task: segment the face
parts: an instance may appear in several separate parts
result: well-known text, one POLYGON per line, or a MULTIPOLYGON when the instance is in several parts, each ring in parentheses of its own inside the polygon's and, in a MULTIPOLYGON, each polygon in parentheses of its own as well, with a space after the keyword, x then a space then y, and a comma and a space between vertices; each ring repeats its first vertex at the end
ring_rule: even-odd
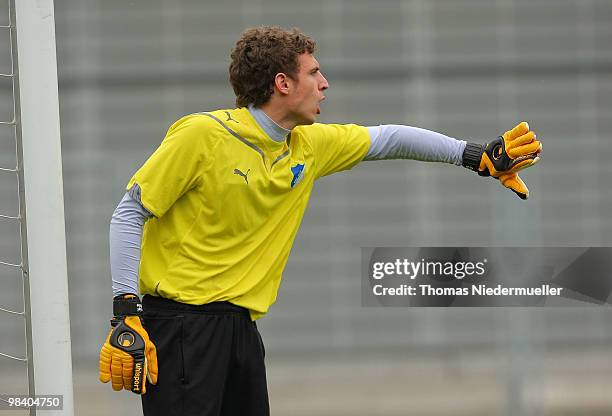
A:
POLYGON ((324 92, 329 86, 328 82, 319 69, 319 64, 312 54, 306 53, 298 56, 298 72, 293 81, 293 87, 287 97, 287 108, 291 113, 292 118, 296 121, 298 125, 312 124, 316 121, 316 117, 320 112, 320 103, 325 99, 324 92))

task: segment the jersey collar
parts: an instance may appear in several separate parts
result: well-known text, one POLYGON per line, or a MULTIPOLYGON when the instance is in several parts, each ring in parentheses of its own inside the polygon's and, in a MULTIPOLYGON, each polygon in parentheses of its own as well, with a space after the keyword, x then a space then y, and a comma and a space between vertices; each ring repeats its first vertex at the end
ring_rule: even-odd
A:
POLYGON ((272 140, 276 142, 281 143, 285 141, 290 130, 284 128, 279 125, 275 122, 262 110, 251 105, 248 107, 248 111, 257 123, 272 140))

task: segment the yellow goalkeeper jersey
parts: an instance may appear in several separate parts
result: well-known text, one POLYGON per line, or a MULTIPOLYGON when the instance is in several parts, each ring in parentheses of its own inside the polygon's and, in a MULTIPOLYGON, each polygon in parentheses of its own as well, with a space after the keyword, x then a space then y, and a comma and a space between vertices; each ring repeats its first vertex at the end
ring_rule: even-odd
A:
POLYGON ((365 157, 370 145, 369 134, 365 127, 354 125, 316 124, 294 128, 285 142, 276 142, 269 137, 244 107, 189 115, 173 123, 159 147, 129 181, 127 190, 137 183, 141 189, 141 202, 154 216, 145 223, 139 271, 140 294, 152 294, 185 303, 198 305, 218 301, 227 301, 249 309, 253 320, 265 314, 276 298, 282 274, 316 178, 351 168, 365 157))

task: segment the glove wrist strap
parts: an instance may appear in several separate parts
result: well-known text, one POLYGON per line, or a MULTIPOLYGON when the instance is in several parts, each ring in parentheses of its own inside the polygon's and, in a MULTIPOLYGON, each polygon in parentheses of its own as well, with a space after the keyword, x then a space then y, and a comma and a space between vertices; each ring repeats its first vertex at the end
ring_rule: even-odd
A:
POLYGON ((118 317, 133 315, 142 315, 142 304, 138 296, 134 294, 121 294, 123 295, 116 296, 113 300, 113 316, 118 317))
POLYGON ((472 143, 468 142, 464 150, 462 158, 462 166, 474 171, 478 171, 483 152, 484 152, 484 146, 480 144, 472 143))

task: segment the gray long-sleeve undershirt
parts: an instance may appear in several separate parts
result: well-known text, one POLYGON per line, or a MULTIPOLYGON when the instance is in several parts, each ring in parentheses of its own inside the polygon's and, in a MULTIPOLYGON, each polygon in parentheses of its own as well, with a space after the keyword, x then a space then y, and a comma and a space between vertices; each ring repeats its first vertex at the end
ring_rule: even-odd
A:
POLYGON ((390 159, 411 159, 423 161, 451 163, 460 166, 462 165, 463 153, 466 146, 466 141, 455 139, 436 132, 420 128, 400 125, 381 125, 373 127, 368 127, 371 143, 370 147, 364 159, 364 161, 390 159))
MULTIPOLYGON (((140 200, 140 188, 135 184, 124 196, 114 212, 111 219, 109 236, 110 244, 110 256, 113 296, 128 293, 138 294, 138 271, 141 255, 141 242, 144 224, 152 214, 143 207, 140 200)), ((461 165, 466 142, 449 137, 439 133, 415 127, 395 125, 368 126, 371 144, 368 152, 363 161, 390 159, 410 159, 435 162, 442 162, 461 165)), ((289 131, 274 123, 261 109, 250 107, 249 110, 255 119, 269 136, 276 141, 284 141, 289 131)))
MULTIPOLYGON (((110 250, 110 260, 112 280, 112 288, 114 296, 125 293, 138 294, 138 269, 141 257, 141 241, 145 221, 153 215, 143 207, 139 199, 139 193, 133 192, 126 192, 113 214, 111 219, 109 236, 110 250)), ((137 190, 139 185, 134 185, 133 190, 137 190)))

